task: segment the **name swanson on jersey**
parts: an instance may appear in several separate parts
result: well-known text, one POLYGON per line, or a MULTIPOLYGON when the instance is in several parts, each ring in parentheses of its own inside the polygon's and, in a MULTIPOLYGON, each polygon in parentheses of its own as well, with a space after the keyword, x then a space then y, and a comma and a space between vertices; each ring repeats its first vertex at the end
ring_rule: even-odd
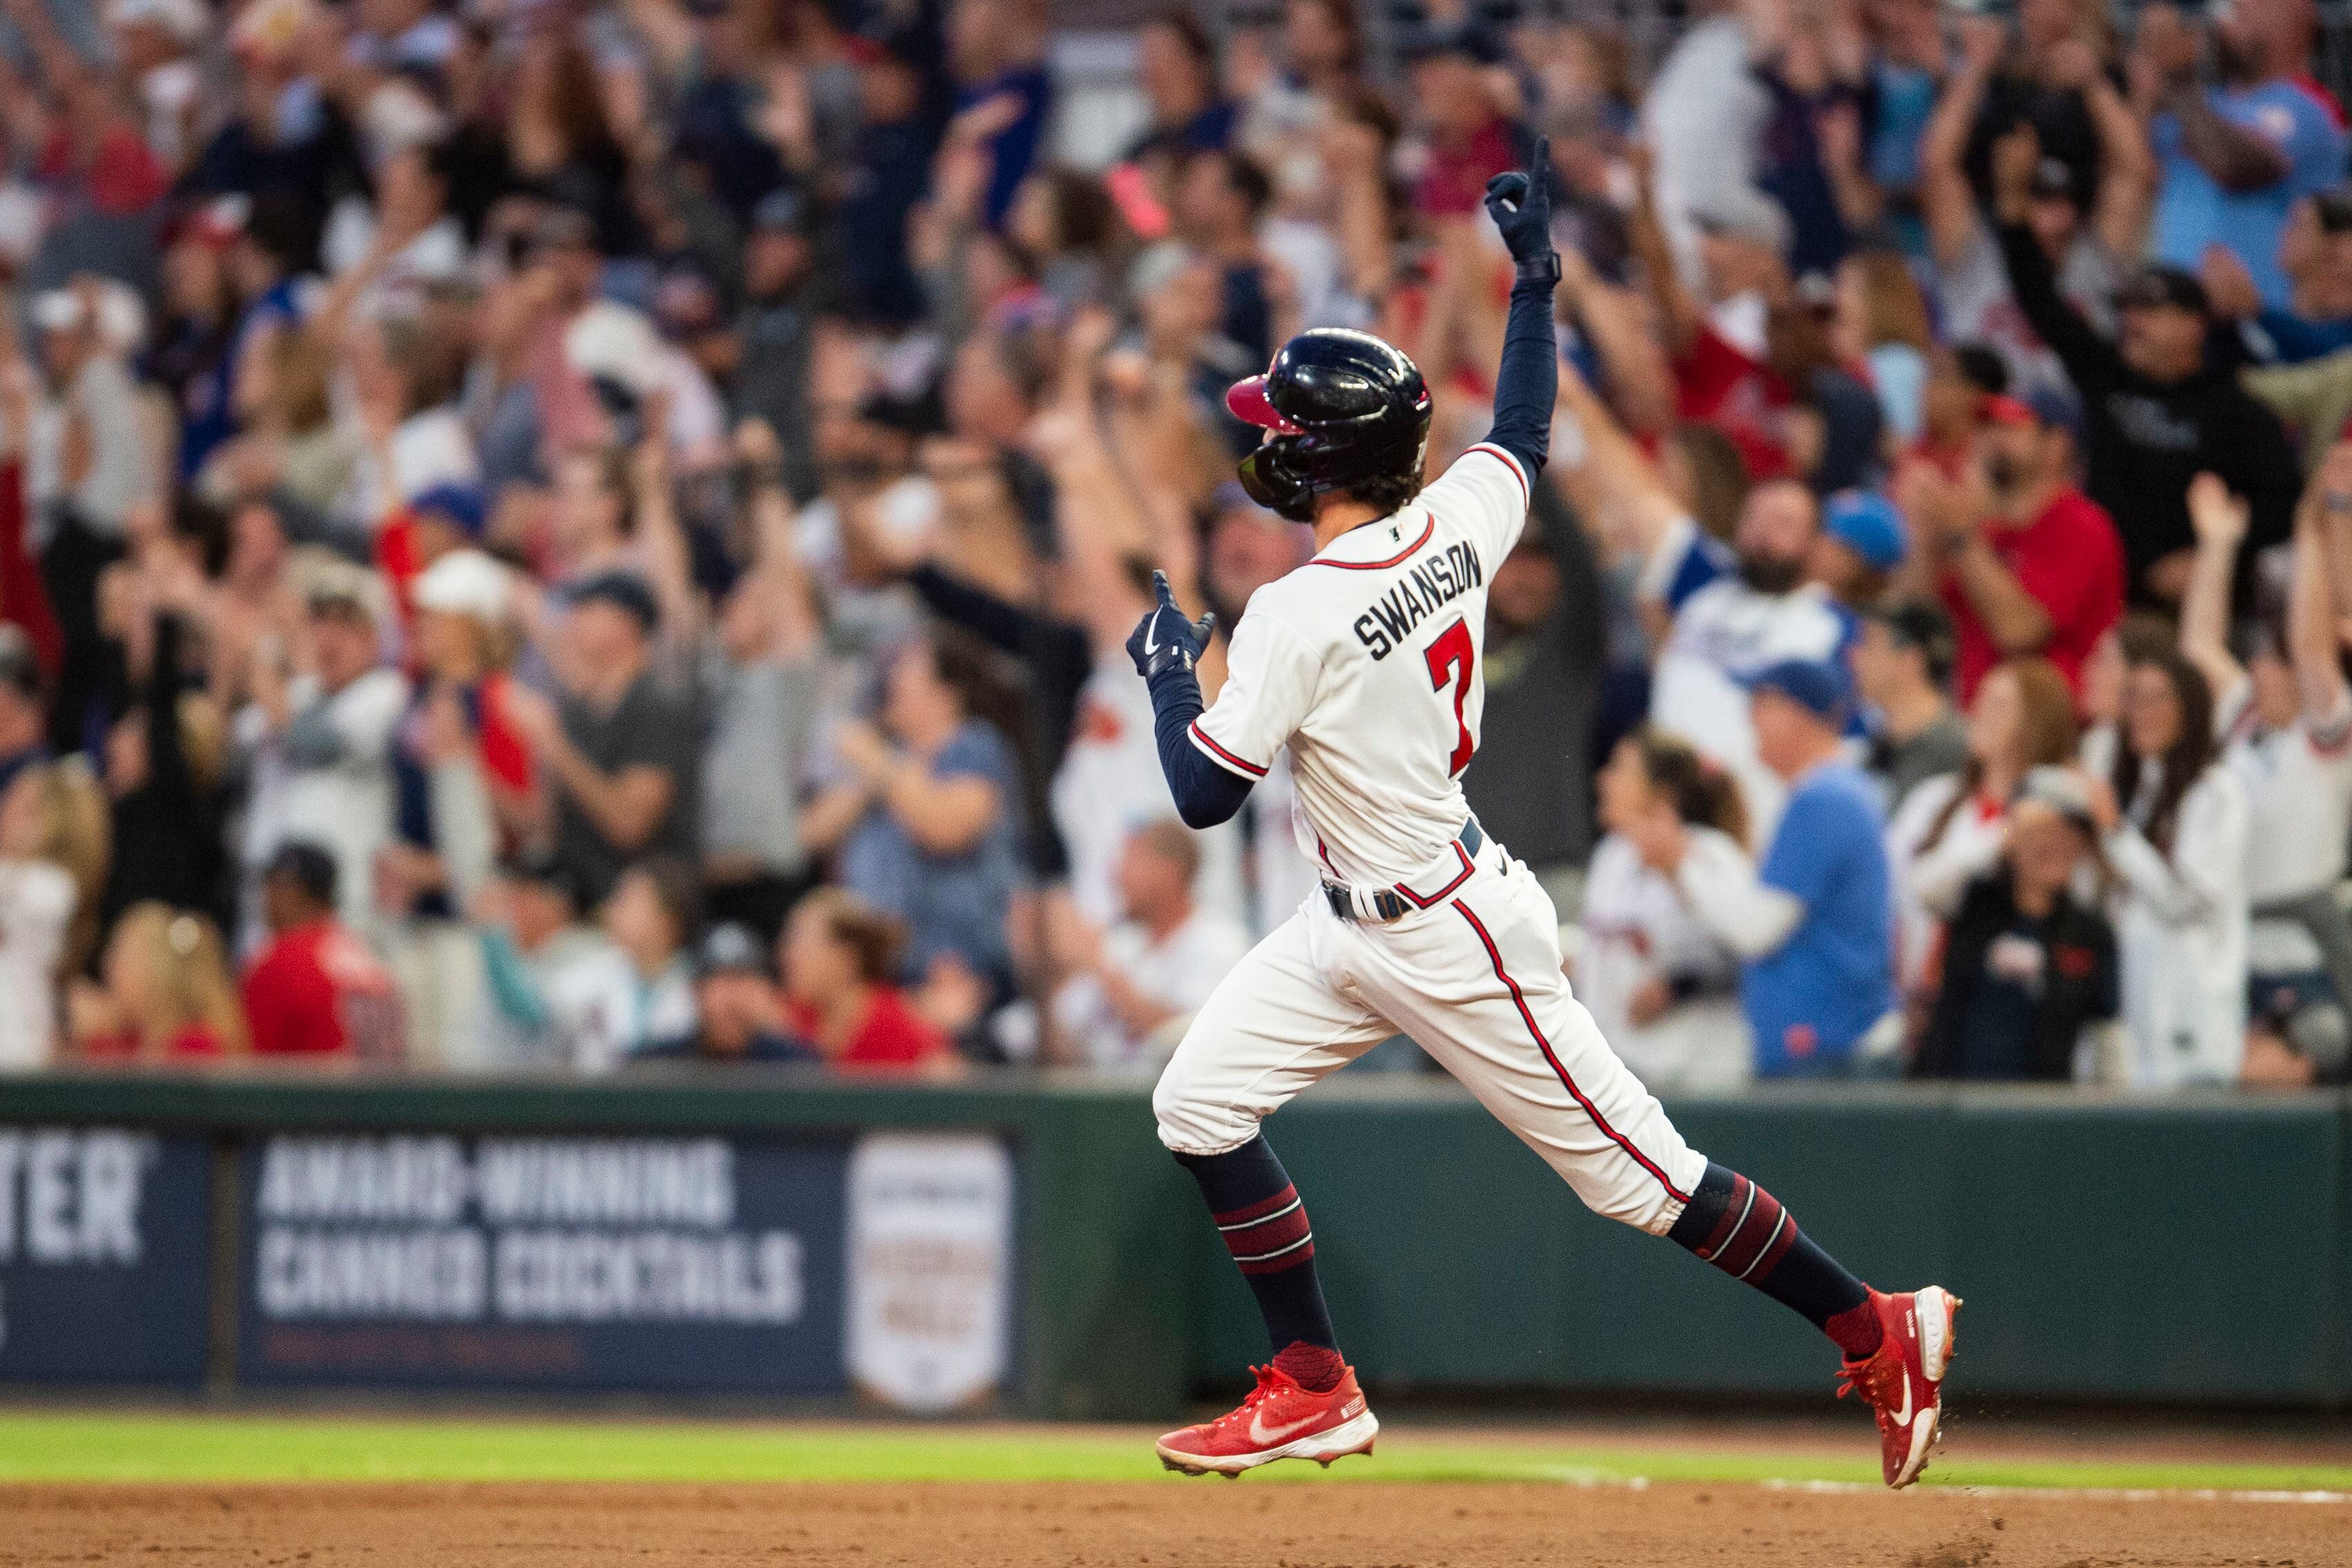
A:
POLYGON ((1483 566, 1475 550, 1468 542, 1455 542, 1405 568, 1404 576, 1353 622, 1353 631, 1376 662, 1385 657, 1420 622, 1470 589, 1483 584, 1483 566))

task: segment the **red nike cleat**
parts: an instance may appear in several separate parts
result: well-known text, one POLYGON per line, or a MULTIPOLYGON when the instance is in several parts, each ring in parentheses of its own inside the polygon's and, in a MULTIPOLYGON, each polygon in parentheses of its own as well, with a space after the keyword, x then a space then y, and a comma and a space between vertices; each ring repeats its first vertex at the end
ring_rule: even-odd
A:
POLYGON ((1218 1473, 1230 1476, 1282 1458, 1313 1458, 1327 1467, 1337 1458, 1372 1452, 1379 1423, 1369 1408, 1350 1366, 1330 1391, 1307 1391, 1283 1372, 1269 1366, 1254 1369, 1256 1386, 1234 1411, 1214 1420, 1171 1432, 1158 1441, 1157 1451, 1166 1468, 1194 1475, 1218 1473))
POLYGON ((1872 1290, 1869 1297, 1885 1332, 1882 1345, 1864 1361, 1844 1361, 1839 1397, 1858 1390, 1874 1409, 1882 1439, 1882 1476, 1890 1489, 1909 1486, 1924 1469, 1929 1449, 1937 1437, 1940 1415, 1940 1387, 1954 1352, 1956 1315, 1962 1301, 1941 1287, 1929 1286, 1916 1292, 1890 1295, 1872 1290))

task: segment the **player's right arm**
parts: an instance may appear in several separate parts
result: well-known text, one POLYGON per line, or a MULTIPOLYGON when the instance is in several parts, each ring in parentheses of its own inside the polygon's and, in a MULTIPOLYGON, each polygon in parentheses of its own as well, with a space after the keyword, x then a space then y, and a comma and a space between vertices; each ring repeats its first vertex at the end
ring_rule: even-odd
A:
POLYGON ((1150 689, 1155 715, 1155 737, 1162 768, 1181 820, 1197 831, 1232 819, 1312 705, 1320 665, 1304 638, 1266 614, 1246 616, 1235 630, 1227 651, 1228 675, 1215 705, 1205 711, 1193 667, 1214 623, 1212 616, 1192 623, 1175 605, 1164 574, 1154 573, 1159 602, 1130 635, 1127 647, 1150 689))
POLYGON ((1499 561, 1514 545, 1525 523, 1532 486, 1547 461, 1558 388, 1559 355, 1552 305, 1561 265, 1550 240, 1549 140, 1539 138, 1528 172, 1497 174, 1488 183, 1485 204, 1513 258, 1516 271, 1496 382, 1495 417, 1486 439, 1471 446, 1423 497, 1433 513, 1456 517, 1470 531, 1487 560, 1499 561))
POLYGON ((1539 474, 1548 457, 1549 434, 1557 396, 1559 350, 1552 301, 1562 270, 1550 236, 1550 161, 1548 138, 1539 138, 1528 172, 1499 174, 1488 183, 1485 204, 1513 258, 1516 273, 1496 382, 1495 416, 1486 442, 1508 453, 1530 481, 1539 474))

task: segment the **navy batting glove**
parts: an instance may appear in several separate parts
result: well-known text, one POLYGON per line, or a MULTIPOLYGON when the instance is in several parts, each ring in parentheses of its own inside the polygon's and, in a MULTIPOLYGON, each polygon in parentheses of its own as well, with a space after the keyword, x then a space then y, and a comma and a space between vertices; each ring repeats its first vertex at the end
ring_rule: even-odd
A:
POLYGON ((1515 262, 1524 264, 1551 256, 1553 248, 1550 229, 1550 162, 1548 137, 1538 139, 1528 172, 1512 172, 1496 175, 1486 183, 1485 207, 1497 226, 1515 262))
POLYGON ((1169 669, 1180 667, 1190 673, 1206 646, 1215 624, 1214 613, 1205 614, 1197 623, 1187 619, 1177 606, 1165 572, 1155 570, 1152 580, 1158 602, 1139 624, 1125 644, 1139 674, 1150 681, 1169 669))

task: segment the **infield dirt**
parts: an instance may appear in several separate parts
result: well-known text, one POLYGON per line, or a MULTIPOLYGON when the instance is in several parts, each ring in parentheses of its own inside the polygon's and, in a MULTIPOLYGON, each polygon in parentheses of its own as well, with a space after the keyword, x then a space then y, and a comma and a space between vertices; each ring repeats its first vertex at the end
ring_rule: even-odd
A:
POLYGON ((1167 1483, 624 1485, 576 1483, 21 1486, 0 1488, 0 1564, 128 1563, 187 1568, 474 1568, 688 1564, 833 1565, 967 1564, 976 1568, 1148 1564, 1154 1568, 1481 1568, 1507 1564, 1624 1568, 1677 1565, 1889 1564, 1900 1568, 2308 1568, 2352 1563, 2352 1504, 2188 1498, 2144 1500, 2065 1495, 1777 1491, 1752 1485, 1595 1488, 1539 1484, 1357 1484, 1341 1488, 1172 1480, 1167 1483))

